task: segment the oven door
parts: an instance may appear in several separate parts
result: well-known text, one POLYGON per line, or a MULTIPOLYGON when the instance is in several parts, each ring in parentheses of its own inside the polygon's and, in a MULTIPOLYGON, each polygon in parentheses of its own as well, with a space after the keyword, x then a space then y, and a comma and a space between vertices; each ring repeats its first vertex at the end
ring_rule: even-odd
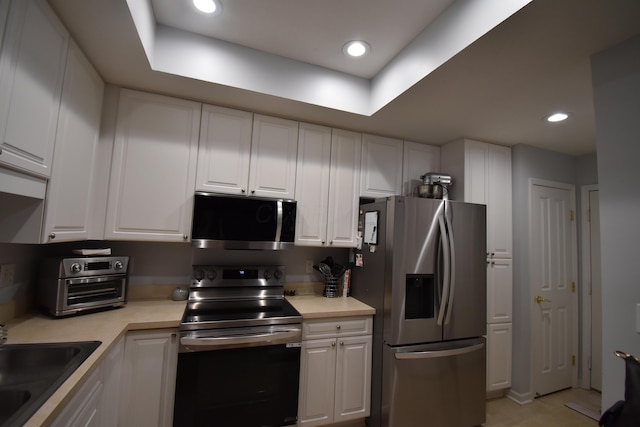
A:
POLYGON ((91 309, 110 306, 120 306, 125 304, 127 300, 126 289, 126 283, 127 279, 126 275, 111 275, 107 276, 94 276, 79 278, 63 279, 59 279, 59 292, 56 312, 64 314, 68 314, 91 309))
POLYGON ((182 332, 177 374, 174 413, 174 426, 184 427, 201 426, 221 426, 250 427, 294 425, 297 420, 301 339, 299 324, 292 328, 299 329, 297 333, 282 331, 268 332, 269 327, 238 329, 231 331, 213 331, 214 335, 224 335, 217 338, 207 331, 182 332))

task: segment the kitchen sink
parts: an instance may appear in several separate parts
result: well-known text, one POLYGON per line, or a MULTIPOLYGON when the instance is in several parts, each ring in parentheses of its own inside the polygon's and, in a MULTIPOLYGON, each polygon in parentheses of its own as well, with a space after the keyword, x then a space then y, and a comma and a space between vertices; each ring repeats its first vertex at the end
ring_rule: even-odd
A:
POLYGON ((100 341, 86 341, 82 342, 45 343, 31 344, 10 344, 0 345, 0 427, 17 426, 23 425, 55 391, 100 344, 100 341))

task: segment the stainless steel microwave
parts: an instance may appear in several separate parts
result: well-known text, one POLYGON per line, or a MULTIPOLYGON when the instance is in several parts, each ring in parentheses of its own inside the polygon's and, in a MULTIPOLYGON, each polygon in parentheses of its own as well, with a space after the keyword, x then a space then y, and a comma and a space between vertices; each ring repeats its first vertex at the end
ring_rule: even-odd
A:
POLYGON ((200 248, 245 249, 261 249, 274 250, 287 249, 293 247, 295 238, 296 202, 290 200, 272 199, 242 196, 235 197, 211 193, 195 192, 192 228, 192 246, 200 248))

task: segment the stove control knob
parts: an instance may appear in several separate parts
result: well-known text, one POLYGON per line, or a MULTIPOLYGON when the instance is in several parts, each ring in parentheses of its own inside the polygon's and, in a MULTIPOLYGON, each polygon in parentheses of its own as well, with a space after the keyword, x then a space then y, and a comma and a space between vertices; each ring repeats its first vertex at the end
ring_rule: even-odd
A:
POLYGON ((272 272, 269 270, 265 270, 265 272, 263 274, 264 279, 269 280, 272 276, 272 272))
POLYGON ((274 278, 277 280, 278 280, 282 279, 283 275, 282 271, 278 270, 275 270, 274 274, 274 278))
POLYGON ((82 271, 82 268, 80 264, 78 263, 73 263, 71 266, 71 272, 76 273, 78 273, 82 271))
POLYGON ((117 270, 122 270, 124 266, 124 265, 121 260, 117 260, 114 264, 114 269, 117 270))
POLYGON ((205 276, 204 271, 200 269, 196 269, 195 271, 194 269, 193 275, 194 279, 198 281, 202 280, 205 276))
POLYGON ((216 271, 214 270, 207 270, 206 275, 207 279, 212 281, 212 280, 216 279, 217 275, 216 271))

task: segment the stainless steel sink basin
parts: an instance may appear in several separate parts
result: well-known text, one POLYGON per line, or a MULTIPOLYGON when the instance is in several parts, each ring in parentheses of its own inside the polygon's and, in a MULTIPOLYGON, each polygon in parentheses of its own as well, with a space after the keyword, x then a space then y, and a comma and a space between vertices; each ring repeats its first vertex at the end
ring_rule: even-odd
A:
POLYGON ((87 341, 83 342, 46 343, 38 344, 12 344, 0 346, 0 427, 20 426, 30 418, 33 414, 96 348, 100 345, 100 341, 87 341))

